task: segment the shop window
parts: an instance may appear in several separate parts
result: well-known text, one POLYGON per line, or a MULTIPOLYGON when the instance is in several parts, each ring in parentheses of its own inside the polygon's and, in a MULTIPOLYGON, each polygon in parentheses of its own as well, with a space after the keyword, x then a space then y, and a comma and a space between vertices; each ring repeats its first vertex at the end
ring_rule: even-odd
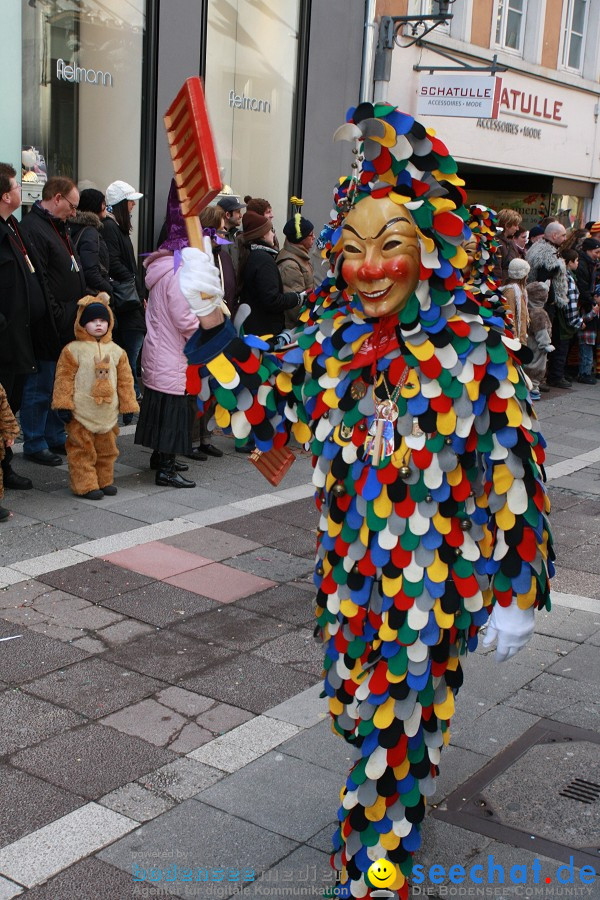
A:
POLYGON ((271 202, 275 215, 275 225, 279 235, 287 217, 292 143, 296 138, 293 125, 298 49, 300 0, 279 0, 275 3, 258 3, 254 0, 209 0, 208 9, 205 91, 223 181, 238 195, 264 198, 271 202))
POLYGON ((581 73, 584 60, 584 53, 585 37, 589 5, 588 0, 568 0, 565 7, 563 25, 561 63, 563 67, 577 73, 581 73))
POLYGON ((81 188, 94 187, 104 191, 110 182, 120 179, 138 186, 140 179, 142 64, 146 0, 22 0, 22 38, 23 42, 22 101, 23 197, 26 204, 40 198, 43 184, 51 174, 72 177, 81 188))
POLYGON ((495 41, 496 45, 506 50, 521 54, 523 50, 527 0, 496 0, 495 18, 496 26, 495 41))

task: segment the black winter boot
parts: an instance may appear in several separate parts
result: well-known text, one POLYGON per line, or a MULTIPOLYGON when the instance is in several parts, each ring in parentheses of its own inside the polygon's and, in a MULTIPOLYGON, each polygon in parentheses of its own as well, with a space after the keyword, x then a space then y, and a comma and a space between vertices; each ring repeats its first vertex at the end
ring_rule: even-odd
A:
POLYGON ((184 478, 176 469, 176 463, 174 454, 164 454, 160 453, 160 465, 155 478, 156 485, 177 488, 193 488, 197 485, 194 481, 184 478))

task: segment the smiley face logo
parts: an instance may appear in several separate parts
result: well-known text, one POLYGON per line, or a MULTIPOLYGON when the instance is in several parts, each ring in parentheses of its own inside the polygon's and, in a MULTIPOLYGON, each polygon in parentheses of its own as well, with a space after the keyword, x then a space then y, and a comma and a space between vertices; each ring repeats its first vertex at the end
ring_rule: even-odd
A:
POLYGON ((371 883, 374 887, 387 888, 393 886, 397 876, 396 866, 387 859, 381 858, 371 865, 368 870, 368 876, 371 883))

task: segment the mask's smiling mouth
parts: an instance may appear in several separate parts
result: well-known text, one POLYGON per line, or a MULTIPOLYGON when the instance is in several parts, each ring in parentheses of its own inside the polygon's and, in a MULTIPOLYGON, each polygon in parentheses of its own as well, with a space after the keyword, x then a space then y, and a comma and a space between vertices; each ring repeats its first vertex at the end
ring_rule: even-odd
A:
POLYGON ((359 294, 367 300, 370 301, 381 299, 388 294, 392 287, 392 284, 385 289, 380 291, 374 292, 368 292, 361 290, 358 291, 359 294))

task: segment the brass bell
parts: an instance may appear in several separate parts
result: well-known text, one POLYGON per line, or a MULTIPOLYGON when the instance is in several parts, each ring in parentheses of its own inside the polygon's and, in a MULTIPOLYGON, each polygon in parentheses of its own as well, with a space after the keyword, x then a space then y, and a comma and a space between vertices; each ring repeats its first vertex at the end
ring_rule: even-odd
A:
POLYGON ((454 552, 456 553, 454 554, 458 557, 462 555, 462 551, 461 548, 457 547, 454 552))
POLYGON ((399 475, 401 479, 405 479, 411 476, 411 470, 409 466, 404 465, 400 467, 399 471, 399 475))
POLYGON ((432 498, 431 494, 427 494, 426 498, 426 502, 428 503, 432 502, 432 498))
POLYGON ((452 439, 449 437, 448 437, 444 439, 444 443, 447 445, 451 445, 452 443, 452 439))
POLYGON ((322 576, 324 573, 324 568, 322 564, 319 564, 316 568, 316 573, 317 575, 322 576))
POLYGON ((345 485, 341 482, 337 482, 331 489, 332 494, 337 497, 342 497, 346 495, 347 491, 345 485))
POLYGON ((329 417, 329 412, 327 411, 325 411, 322 416, 323 419, 328 419, 329 417))
POLYGON ((360 423, 362 424, 359 424, 358 429, 360 432, 364 432, 368 429, 366 429, 366 425, 364 423, 360 423))
POLYGON ((470 531, 472 527, 472 523, 470 519, 462 519, 460 522, 460 527, 462 531, 470 531))

